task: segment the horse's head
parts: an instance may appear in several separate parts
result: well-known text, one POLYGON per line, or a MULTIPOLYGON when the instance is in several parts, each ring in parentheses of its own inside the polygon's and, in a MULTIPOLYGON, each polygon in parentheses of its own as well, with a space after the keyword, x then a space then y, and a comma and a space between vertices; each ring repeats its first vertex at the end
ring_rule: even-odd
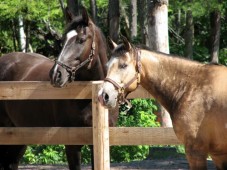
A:
POLYGON ((111 58, 107 64, 107 76, 104 80, 103 88, 99 91, 99 101, 105 106, 110 108, 116 106, 116 102, 122 103, 126 101, 125 97, 126 97, 127 94, 136 89, 140 80, 140 61, 138 53, 138 50, 131 45, 126 38, 123 37, 123 43, 119 45, 115 44, 112 40, 109 39, 108 44, 111 51, 111 58))
POLYGON ((75 75, 77 70, 85 66, 88 70, 93 65, 94 61, 94 57, 96 49, 95 45, 96 41, 95 36, 95 25, 88 16, 87 11, 84 9, 81 16, 71 17, 71 21, 66 29, 63 37, 64 41, 64 45, 59 56, 50 72, 51 84, 56 87, 60 87, 64 86, 67 82, 71 82, 75 79, 75 75))

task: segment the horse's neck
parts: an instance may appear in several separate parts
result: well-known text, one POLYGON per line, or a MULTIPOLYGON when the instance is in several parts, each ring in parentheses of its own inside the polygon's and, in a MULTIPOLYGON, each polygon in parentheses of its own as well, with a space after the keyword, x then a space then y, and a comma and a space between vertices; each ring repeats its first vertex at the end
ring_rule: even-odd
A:
POLYGON ((142 66, 141 81, 141 85, 150 92, 153 96, 155 98, 169 111, 171 111, 173 106, 181 99, 185 92, 189 90, 196 81, 195 75, 200 74, 204 74, 201 64, 183 59, 168 56, 164 54, 158 53, 142 50, 141 53, 141 62, 142 66))
POLYGON ((95 54, 92 67, 90 69, 82 70, 79 77, 83 79, 81 80, 102 80, 105 78, 106 74, 106 68, 105 64, 106 64, 108 60, 107 58, 106 45, 102 36, 102 34, 99 29, 95 26, 94 25, 95 31, 95 54))
POLYGON ((98 75, 98 80, 103 80, 105 78, 107 70, 106 71, 106 66, 105 66, 108 60, 107 55, 106 45, 104 41, 104 38, 100 30, 95 26, 96 45, 95 49, 96 47, 96 52, 94 53, 98 56, 94 56, 97 58, 95 66, 93 69, 93 73, 97 74, 96 75, 96 78, 98 75))
POLYGON ((99 59, 96 61, 98 61, 100 65, 99 64, 100 68, 99 68, 101 72, 101 69, 103 73, 103 77, 100 79, 104 79, 104 78, 106 75, 107 71, 106 64, 108 60, 107 55, 107 50, 106 43, 104 39, 104 37, 101 32, 99 28, 96 27, 96 37, 97 41, 96 39, 97 47, 96 47, 98 50, 98 55, 99 59))
POLYGON ((103 69, 101 60, 100 55, 99 55, 97 59, 97 63, 96 70, 94 70, 94 74, 95 72, 97 74, 98 72, 98 77, 99 75, 98 80, 103 80, 105 77, 105 73, 103 69))

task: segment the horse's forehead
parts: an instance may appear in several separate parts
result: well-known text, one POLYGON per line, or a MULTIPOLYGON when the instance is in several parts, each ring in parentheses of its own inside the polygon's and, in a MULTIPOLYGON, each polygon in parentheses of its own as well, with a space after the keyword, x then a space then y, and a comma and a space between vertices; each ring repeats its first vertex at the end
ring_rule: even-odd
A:
POLYGON ((107 67, 110 68, 114 65, 115 65, 120 62, 122 61, 129 62, 131 61, 131 58, 129 52, 126 52, 126 53, 119 55, 119 53, 116 57, 114 54, 107 63, 107 67))
POLYGON ((111 68, 114 64, 118 62, 117 58, 113 56, 112 56, 108 62, 106 64, 107 68, 111 68))

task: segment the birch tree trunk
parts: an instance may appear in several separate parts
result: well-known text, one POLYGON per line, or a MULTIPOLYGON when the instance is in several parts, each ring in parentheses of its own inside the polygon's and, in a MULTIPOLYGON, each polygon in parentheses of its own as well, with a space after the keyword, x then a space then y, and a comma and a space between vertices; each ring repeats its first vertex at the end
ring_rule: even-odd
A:
POLYGON ((109 31, 109 35, 114 42, 117 42, 118 41, 119 33, 119 27, 120 17, 119 4, 119 0, 109 0, 108 15, 109 31))
MULTIPOLYGON (((148 31, 149 47, 156 51, 164 52, 165 53, 169 53, 169 49, 168 32, 168 0, 154 0, 152 1, 148 1, 148 31)), ((172 127, 172 121, 171 121, 169 113, 162 107, 160 107, 161 111, 161 115, 162 125, 164 127, 172 127)))
POLYGON ((131 11, 131 18, 130 16, 131 20, 130 24, 131 40, 133 40, 137 35, 137 0, 131 0, 130 3, 131 9, 130 7, 131 11))
POLYGON ((24 30, 24 26, 23 17, 21 16, 18 17, 19 29, 19 47, 20 51, 25 52, 26 52, 26 38, 24 30))
POLYGON ((168 0, 154 0, 152 1, 148 1, 148 30, 149 46, 154 50, 166 53, 169 53, 169 49, 168 32, 168 10, 167 6, 168 4, 168 0))
MULTIPOLYGON (((176 13, 175 16, 175 26, 177 34, 180 35, 180 31, 181 21, 181 9, 178 9, 177 15, 176 13)), ((178 40, 177 39, 177 41, 178 41, 178 40)))

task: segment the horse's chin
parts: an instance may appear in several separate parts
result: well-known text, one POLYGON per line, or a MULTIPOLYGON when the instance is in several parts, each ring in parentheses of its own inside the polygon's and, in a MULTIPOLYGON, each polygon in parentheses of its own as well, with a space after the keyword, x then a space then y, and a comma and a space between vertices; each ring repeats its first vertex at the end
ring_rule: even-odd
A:
POLYGON ((116 107, 117 106, 117 102, 113 102, 103 103, 103 102, 99 100, 99 101, 103 107, 105 107, 107 109, 112 109, 116 107))
POLYGON ((117 105, 117 101, 116 101, 109 103, 106 107, 105 105, 106 108, 111 109, 115 108, 117 105))
POLYGON ((63 80, 65 81, 56 81, 52 82, 51 80, 51 85, 54 87, 58 88, 62 88, 66 86, 68 84, 68 80, 63 80))

